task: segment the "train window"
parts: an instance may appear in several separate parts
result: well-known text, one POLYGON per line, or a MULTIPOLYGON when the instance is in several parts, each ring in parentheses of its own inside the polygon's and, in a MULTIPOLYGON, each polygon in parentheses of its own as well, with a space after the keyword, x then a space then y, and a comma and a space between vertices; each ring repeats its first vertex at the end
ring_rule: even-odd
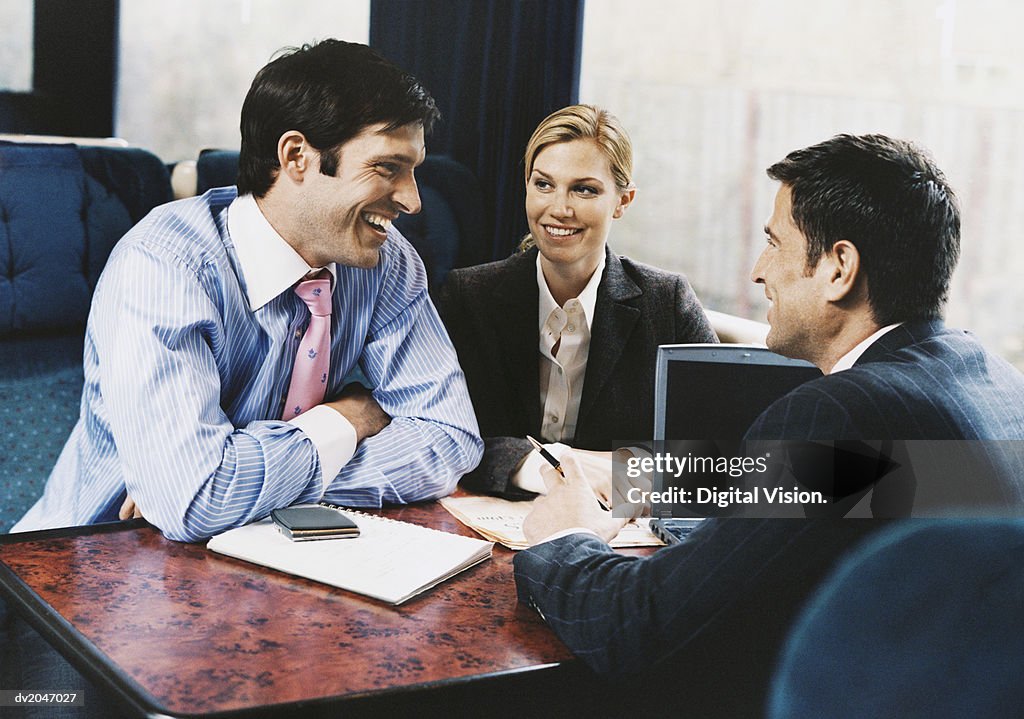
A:
POLYGON ((203 147, 237 148, 239 144, 239 111, 254 74, 281 48, 330 37, 365 43, 369 36, 369 0, 290 0, 286 3, 263 0, 181 0, 171 3, 160 0, 134 0, 120 4, 120 49, 116 134, 168 161, 194 159, 203 147))
POLYGON ((580 99, 607 107, 622 119, 634 141, 637 202, 612 231, 615 250, 647 262, 687 273, 709 307, 764 321, 763 289, 749 282, 749 271, 761 248, 763 222, 770 213, 775 187, 763 169, 792 150, 840 133, 880 132, 914 140, 928 147, 960 196, 963 212, 963 249, 946 317, 951 325, 971 328, 993 349, 1024 369, 1024 328, 1017 311, 1024 302, 1024 245, 1017 240, 1024 226, 1024 47, 1009 29, 1024 23, 1024 6, 1010 0, 958 3, 954 0, 867 0, 857 3, 807 3, 800 0, 726 0, 714 3, 672 0, 646 0, 625 13, 617 0, 588 0, 586 6, 580 99))
POLYGON ((28 92, 32 90, 33 34, 33 3, 26 0, 0 3, 0 92, 28 92))

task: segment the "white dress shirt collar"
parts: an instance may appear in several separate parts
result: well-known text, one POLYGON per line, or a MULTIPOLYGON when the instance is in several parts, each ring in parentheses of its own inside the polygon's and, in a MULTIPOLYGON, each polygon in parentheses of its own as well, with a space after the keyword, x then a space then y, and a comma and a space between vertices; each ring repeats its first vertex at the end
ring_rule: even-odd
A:
POLYGON ((227 224, 229 236, 235 247, 251 310, 255 311, 291 287, 308 274, 314 274, 321 269, 327 269, 332 275, 332 287, 337 275, 334 262, 324 268, 313 268, 280 236, 260 210, 253 195, 245 194, 237 197, 228 208, 227 224))
POLYGON ((885 334, 903 323, 895 323, 882 328, 877 331, 865 339, 838 360, 828 374, 832 374, 852 368, 856 362, 868 348, 877 340, 885 334))
MULTIPOLYGON (((599 264, 584 289, 576 298, 582 307, 588 330, 592 327, 592 323, 595 311, 598 290, 606 263, 606 256, 602 254, 599 264)), ((538 326, 541 333, 553 310, 559 307, 551 293, 544 276, 541 264, 541 257, 538 251, 536 262, 537 282, 539 290, 539 301, 538 326)))

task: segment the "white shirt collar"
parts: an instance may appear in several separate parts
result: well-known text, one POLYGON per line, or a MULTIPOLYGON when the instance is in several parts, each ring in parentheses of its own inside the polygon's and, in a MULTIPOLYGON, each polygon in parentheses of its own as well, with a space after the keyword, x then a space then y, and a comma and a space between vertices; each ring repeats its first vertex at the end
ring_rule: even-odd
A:
POLYGON ((877 331, 862 341, 837 361, 828 374, 832 374, 852 368, 861 355, 877 340, 885 334, 903 323, 895 323, 882 328, 877 331))
MULTIPOLYGON (((595 310, 598 290, 606 263, 606 256, 602 254, 599 264, 585 287, 576 299, 582 307, 588 330, 591 328, 595 310)), ((552 295, 548 286, 542 270, 540 253, 538 252, 536 261, 537 281, 539 292, 539 302, 538 327, 543 328, 553 310, 559 307, 552 295)))
POLYGON ((237 196, 228 209, 227 225, 229 235, 235 247, 251 310, 255 311, 291 287, 306 275, 327 268, 332 277, 332 287, 337 275, 334 262, 324 268, 312 268, 302 258, 277 232, 265 217, 251 194, 237 196))

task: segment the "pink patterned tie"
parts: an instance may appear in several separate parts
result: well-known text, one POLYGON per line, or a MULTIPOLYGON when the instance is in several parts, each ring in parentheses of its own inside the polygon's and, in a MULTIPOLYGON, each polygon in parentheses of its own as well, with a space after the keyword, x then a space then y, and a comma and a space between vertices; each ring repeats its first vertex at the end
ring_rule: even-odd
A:
POLYGON ((331 284, 330 279, 313 279, 300 282, 293 290, 308 307, 311 314, 308 326, 299 344, 293 368, 288 394, 282 419, 289 420, 322 402, 325 395, 330 364, 331 284))

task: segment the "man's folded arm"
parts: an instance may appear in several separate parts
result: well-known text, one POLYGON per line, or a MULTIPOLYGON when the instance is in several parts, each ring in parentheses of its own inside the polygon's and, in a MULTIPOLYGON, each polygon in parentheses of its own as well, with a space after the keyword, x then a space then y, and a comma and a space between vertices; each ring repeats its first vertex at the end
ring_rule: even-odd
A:
POLYGON ((373 397, 392 421, 377 434, 362 441, 353 457, 326 486, 325 500, 359 506, 379 506, 384 502, 407 502, 439 498, 452 492, 461 476, 475 467, 480 460, 483 445, 463 374, 448 336, 426 291, 425 275, 419 262, 402 252, 384 280, 360 364, 372 387, 373 397))
POLYGON ((277 420, 256 420, 236 429, 222 408, 222 381, 213 347, 228 340, 218 312, 198 273, 174 265, 146 250, 133 248, 131 256, 109 266, 95 302, 93 327, 103 373, 98 379, 110 430, 123 467, 126 490, 146 518, 172 539, 191 542, 265 516, 274 508, 318 499, 323 489, 316 449, 299 427, 277 420))

